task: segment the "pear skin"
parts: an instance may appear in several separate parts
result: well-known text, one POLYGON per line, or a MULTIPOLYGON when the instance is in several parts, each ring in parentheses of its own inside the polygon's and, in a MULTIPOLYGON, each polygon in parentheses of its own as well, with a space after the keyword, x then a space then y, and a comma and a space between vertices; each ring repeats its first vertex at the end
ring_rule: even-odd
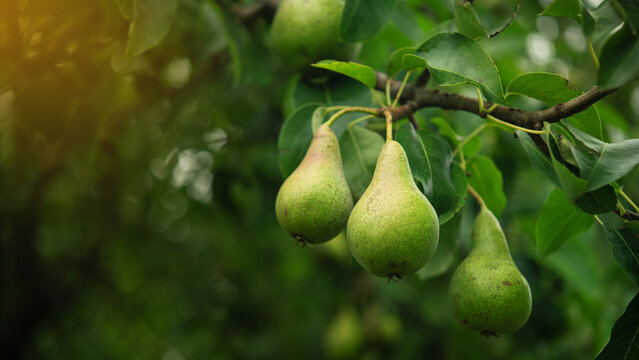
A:
POLYGON ((374 275, 391 278, 400 278, 405 275, 415 272, 424 266, 432 256, 437 246, 439 234, 439 226, 437 214, 428 200, 415 185, 405 151, 397 141, 389 141, 382 147, 371 183, 355 206, 348 221, 347 230, 347 240, 352 254, 359 264, 374 275))
POLYGON ((296 70, 311 75, 320 73, 318 68, 311 68, 310 64, 324 59, 345 60, 352 60, 359 51, 360 45, 345 43, 339 40, 339 31, 343 9, 345 4, 344 0, 283 0, 278 7, 271 28, 271 35, 272 47, 284 62, 296 70))
POLYGON ((449 290, 450 299, 455 317, 462 326, 468 329, 478 331, 487 336, 513 332, 522 327, 530 316, 532 304, 531 293, 528 282, 520 272, 512 259, 505 236, 497 219, 487 207, 483 206, 476 218, 472 233, 473 247, 469 255, 458 267, 452 277, 449 290))
POLYGON ((324 124, 318 128, 302 161, 290 176, 284 182, 279 191, 276 200, 276 216, 283 229, 300 242, 313 244, 325 242, 335 237, 344 229, 353 206, 352 196, 344 175, 338 140, 328 125, 324 124))

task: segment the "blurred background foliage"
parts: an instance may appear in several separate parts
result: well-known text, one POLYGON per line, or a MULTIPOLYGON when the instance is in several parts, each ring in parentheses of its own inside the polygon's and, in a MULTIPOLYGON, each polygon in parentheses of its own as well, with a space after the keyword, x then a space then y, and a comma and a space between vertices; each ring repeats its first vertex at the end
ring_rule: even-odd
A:
MULTIPOLYGON (((389 283, 367 273, 352 261, 343 236, 316 248, 301 248, 278 227, 273 211, 275 195, 281 183, 276 142, 281 123, 293 109, 330 91, 335 103, 359 103, 368 90, 342 77, 320 86, 296 79, 269 50, 269 28, 272 12, 241 22, 236 10, 252 1, 160 0, 158 44, 132 44, 129 35, 132 20, 121 0, 4 0, 0 5, 0 219, 2 286, 2 356, 8 359, 201 359, 290 358, 592 359, 607 341, 613 324, 636 290, 617 265, 599 226, 567 242, 559 251, 540 261, 534 243, 535 222, 553 186, 530 166, 516 138, 495 128, 482 133, 481 153, 490 156, 501 170, 508 204, 500 217, 516 262, 531 284, 534 307, 530 321, 517 333, 488 339, 458 327, 449 308, 447 290, 452 271, 470 248, 470 227, 477 208, 469 201, 461 214, 443 228, 442 243, 455 250, 437 271, 389 283)), ((497 63, 504 85, 521 72, 546 71, 561 74, 582 90, 596 82, 596 71, 579 26, 569 19, 536 16, 550 1, 521 1, 517 20, 498 37, 480 42, 497 63)), ((359 61, 384 71, 389 54, 398 47, 419 45, 430 32, 443 28, 452 17, 452 1, 398 0, 394 18, 380 34, 364 43, 359 61)), ((598 107, 605 125, 606 137, 614 141, 639 136, 639 84, 633 84, 607 98, 598 107)), ((496 28, 512 16, 515 1, 477 0, 475 8, 486 29, 496 28)), ((426 109, 420 112, 422 120, 441 116, 461 134, 467 134, 482 121, 472 114, 426 109)), ((634 200, 639 199, 639 173, 635 170, 620 183, 634 200)), ((518 98, 513 103, 525 109, 540 108, 540 103, 518 98)), ((603 44, 594 37, 596 50, 603 44)))

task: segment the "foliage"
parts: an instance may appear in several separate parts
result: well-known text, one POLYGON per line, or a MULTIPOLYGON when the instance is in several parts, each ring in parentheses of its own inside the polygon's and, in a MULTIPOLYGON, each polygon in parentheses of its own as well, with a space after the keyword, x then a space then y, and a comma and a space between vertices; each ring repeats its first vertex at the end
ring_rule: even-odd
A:
MULTIPOLYGON (((2 352, 8 358, 112 359, 279 358, 364 358, 519 359, 612 358, 621 348, 634 357, 638 348, 629 333, 637 330, 637 221, 630 216, 639 197, 638 146, 639 84, 637 8, 634 1, 475 1, 451 0, 346 1, 339 37, 346 42, 362 42, 355 63, 323 62, 317 66, 341 73, 316 80, 293 75, 270 50, 269 28, 274 1, 152 0, 8 0, 0 3, 0 227, 2 278, 2 352), (315 129, 341 106, 377 107, 387 91, 375 73, 393 76, 392 96, 404 78, 408 84, 396 110, 421 90, 477 102, 478 93, 488 101, 530 112, 564 106, 596 85, 608 95, 563 120, 515 130, 482 116, 491 107, 460 109, 432 104, 414 108, 414 120, 395 119, 395 136, 407 152, 414 178, 438 212, 441 228, 440 245, 430 263, 415 275, 391 283, 371 276, 353 262, 343 235, 321 246, 301 248, 277 225, 273 208, 278 187, 300 162, 315 129), (470 228, 478 207, 466 197, 466 183, 476 188, 501 222, 515 261, 532 288, 534 310, 527 324, 516 333, 489 340, 461 328, 453 318, 447 296, 451 275, 470 248, 470 228)), ((332 125, 340 143, 346 178, 356 199, 368 185, 383 140, 384 119, 349 112, 332 125)), ((490 115, 502 120, 498 107, 490 115)))

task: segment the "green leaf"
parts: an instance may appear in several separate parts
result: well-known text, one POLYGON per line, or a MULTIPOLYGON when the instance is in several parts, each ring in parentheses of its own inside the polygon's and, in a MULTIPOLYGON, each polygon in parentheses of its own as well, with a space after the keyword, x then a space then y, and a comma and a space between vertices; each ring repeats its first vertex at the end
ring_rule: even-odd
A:
POLYGON ((441 135, 433 131, 422 129, 416 131, 410 123, 400 125, 395 138, 403 147, 406 152, 413 175, 423 186, 424 192, 438 214, 440 224, 444 224, 453 217, 463 204, 464 198, 460 194, 459 186, 464 180, 458 171, 455 178, 451 169, 453 165, 452 152, 448 143, 441 135))
POLYGON ((361 197, 371 181, 379 154, 384 143, 383 137, 377 133, 360 126, 348 126, 345 131, 341 136, 339 140, 345 176, 350 187, 352 196, 357 200, 361 197))
POLYGON ((611 333, 609 341, 596 358, 595 360, 624 360, 639 359, 639 292, 630 302, 624 312, 614 324, 611 333))
POLYGON ((468 162, 467 169, 470 175, 468 182, 481 196, 489 209, 498 217, 506 206, 506 197, 503 190, 503 182, 501 172, 494 163, 491 158, 480 154, 468 162))
MULTIPOLYGON (((568 80, 558 75, 549 73, 536 72, 521 75, 513 79, 508 86, 507 92, 513 94, 518 94, 534 98, 545 103, 546 105, 551 106, 568 101, 584 93, 580 90, 569 85, 568 80)), ((598 138, 602 138, 602 128, 601 121, 595 107, 590 107, 567 118, 571 124, 598 138)))
POLYGON ((602 88, 608 89, 623 86, 638 78, 639 78, 639 50, 639 33, 634 34, 627 24, 624 27, 612 35, 603 46, 600 53, 600 67, 598 83, 602 88))
POLYGON ((482 27, 470 1, 464 0, 454 0, 455 3, 454 14, 456 25, 459 32, 466 35, 472 39, 476 40, 487 36, 485 29, 482 27))
POLYGON ((462 216, 457 216, 452 219, 440 227, 438 246, 431 260, 421 269, 415 274, 420 278, 418 279, 424 280, 442 275, 450 268, 454 261, 455 257, 455 252, 457 248, 462 216))
POLYGON ((576 176, 574 172, 569 169, 566 164, 560 162, 561 158, 557 156, 559 146, 558 145, 559 142, 555 135, 551 130, 550 124, 545 123, 547 134, 545 135, 547 143, 550 149, 551 161, 561 187, 570 199, 574 199, 582 195, 588 187, 588 182, 576 176))
POLYGON ((580 295, 589 300, 601 299, 603 295, 602 285, 604 276, 601 262, 590 244, 580 238, 575 238, 565 241, 561 248, 543 259, 543 263, 561 276, 565 285, 574 289, 580 295))
POLYGON ((574 200, 574 204, 586 213, 595 215, 596 214, 602 214, 615 210, 617 203, 617 198, 615 190, 611 185, 607 185, 598 189, 585 193, 574 200))
POLYGON ((331 60, 324 60, 311 65, 312 66, 329 70, 348 76, 359 81, 368 87, 374 89, 376 82, 375 73, 373 69, 365 65, 352 62, 343 62, 331 60))
POLYGON ((346 0, 342 16, 340 28, 340 38, 347 42, 357 42, 371 38, 382 30, 394 13, 395 0, 368 0, 364 1, 358 0, 346 0))
POLYGON ((604 1, 596 8, 588 12, 586 6, 582 6, 584 13, 584 21, 583 28, 585 33, 595 42, 606 39, 623 21, 618 12, 617 7, 610 1, 604 1))
POLYGON ((388 76, 392 76, 399 72, 399 71, 403 69, 402 59, 405 54, 415 54, 415 49, 411 48, 401 48, 394 51, 390 56, 388 65, 387 70, 388 76))
POLYGON ((575 20, 578 24, 582 24, 583 21, 581 4, 579 0, 555 0, 542 11, 541 15, 559 17, 564 17, 569 18, 575 20))
POLYGON ((592 224, 595 218, 583 212, 572 204, 560 189, 555 189, 547 199, 536 224, 535 233, 537 250, 540 257, 544 257, 559 249, 564 242, 586 231, 592 224))
POLYGON ((280 170, 283 178, 287 178, 296 168, 302 160, 309 146, 313 136, 311 125, 311 120, 316 109, 322 106, 322 104, 313 103, 304 105, 296 110, 285 120, 279 135, 278 142, 279 158, 280 170))
POLYGON ((517 136, 521 144, 524 149, 533 168, 548 178, 554 184, 558 187, 562 187, 553 166, 552 160, 548 157, 539 149, 531 138, 530 135, 520 130, 516 130, 517 136))
POLYGON ((405 54, 402 58, 402 65, 403 69, 408 70, 410 70, 418 68, 424 68, 428 66, 428 65, 424 59, 418 56, 411 54, 405 54))
POLYGON ((572 151, 575 158, 579 165, 581 172, 581 177, 589 182, 588 190, 593 190, 605 185, 622 177, 636 167, 639 163, 639 139, 632 139, 617 143, 606 143, 583 132, 578 129, 568 126, 571 131, 579 141, 588 147, 584 151, 584 146, 573 146, 572 151))
POLYGON ((465 35, 458 33, 439 33, 426 40, 418 49, 416 54, 427 61, 433 79, 439 86, 449 86, 469 83, 474 85, 480 89, 486 98, 490 101, 502 104, 506 104, 500 79, 497 68, 491 58, 479 44, 465 35))
POLYGON ((621 228, 616 230, 608 224, 604 223, 604 228, 606 231, 608 240, 613 245, 613 255, 622 269, 634 282, 639 287, 639 221, 633 221, 623 225, 621 228))
POLYGON ((583 32, 587 37, 591 37, 594 32, 596 21, 595 19, 589 10, 585 7, 586 6, 582 7, 582 19, 583 17, 582 26, 583 32))
POLYGON ((133 18, 129 32, 127 48, 127 54, 130 56, 137 56, 149 49, 159 44, 169 31, 177 9, 177 0, 135 0, 135 5, 133 9, 133 18))
POLYGON ((639 0, 617 0, 618 4, 624 9, 625 15, 625 19, 627 24, 632 27, 635 32, 639 31, 639 0))

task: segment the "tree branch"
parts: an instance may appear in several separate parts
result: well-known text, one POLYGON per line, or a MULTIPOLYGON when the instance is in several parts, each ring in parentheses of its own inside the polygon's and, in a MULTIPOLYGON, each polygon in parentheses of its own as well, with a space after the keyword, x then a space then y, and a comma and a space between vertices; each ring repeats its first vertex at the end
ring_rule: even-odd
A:
MULTIPOLYGON (((527 111, 498 104, 490 114, 499 119, 515 125, 531 129, 541 129, 544 122, 555 122, 584 110, 601 99, 619 89, 615 88, 604 90, 595 85, 588 91, 579 96, 564 103, 560 103, 547 109, 535 111, 527 111)), ((403 118, 424 107, 437 107, 449 110, 459 110, 473 113, 483 118, 488 114, 480 112, 478 100, 464 95, 427 89, 411 84, 406 87, 400 100, 404 105, 395 108, 393 112, 394 118, 403 118)), ((376 72, 376 89, 384 91, 388 77, 385 73, 376 72)), ((391 80, 391 91, 392 95, 396 94, 401 84, 399 81, 391 80)), ((484 101, 484 108, 489 108, 495 104, 488 101, 484 101)))
POLYGON ((614 213, 623 218, 630 221, 637 220, 639 220, 639 214, 629 210, 625 209, 625 212, 622 216, 619 208, 615 208, 614 213))

